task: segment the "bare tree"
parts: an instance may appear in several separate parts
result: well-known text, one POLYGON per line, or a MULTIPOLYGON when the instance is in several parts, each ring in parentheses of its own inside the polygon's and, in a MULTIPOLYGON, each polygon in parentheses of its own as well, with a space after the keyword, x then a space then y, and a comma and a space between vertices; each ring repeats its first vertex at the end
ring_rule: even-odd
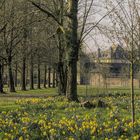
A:
POLYGON ((11 3, 10 7, 8 7, 6 0, 3 5, 3 21, 5 25, 8 25, 4 28, 3 35, 3 48, 5 52, 4 51, 3 57, 4 57, 6 61, 8 66, 9 80, 9 86, 10 92, 15 92, 14 82, 12 68, 12 63, 13 57, 14 57, 16 52, 16 48, 19 43, 22 39, 21 30, 23 29, 20 29, 16 30, 18 26, 20 26, 21 19, 19 18, 17 18, 18 11, 15 12, 16 6, 14 5, 18 4, 14 1, 16 0, 13 0, 9 3, 11 3), (10 9, 10 13, 9 11, 10 9))
MULTIPOLYGON (((126 47, 123 49, 125 49, 127 54, 123 56, 123 59, 130 64, 129 67, 130 76, 131 82, 131 97, 132 115, 132 122, 134 125, 135 119, 135 112, 134 88, 134 79, 135 69, 136 65, 140 58, 139 57, 139 52, 138 54, 139 46, 139 39, 140 35, 139 28, 140 30, 139 23, 139 15, 138 10, 137 3, 140 3, 136 0, 130 1, 129 0, 121 3, 117 0, 114 2, 118 4, 118 8, 115 9, 109 16, 112 22, 112 29, 109 29, 109 31, 111 35, 110 39, 113 37, 117 41, 126 47)), ((112 2, 108 3, 108 9, 114 7, 114 3, 110 3, 112 2)))
MULTIPOLYGON (((51 17, 58 25, 58 29, 61 29, 65 34, 67 50, 67 53, 66 53, 68 57, 67 59, 68 73, 67 95, 67 97, 71 100, 76 101, 78 100, 77 95, 77 67, 78 55, 80 47, 80 45, 84 38, 83 36, 85 29, 86 21, 93 3, 93 1, 88 5, 89 2, 87 0, 85 1, 86 7, 84 10, 85 11, 84 16, 83 22, 81 28, 81 30, 78 37, 78 11, 79 5, 78 1, 70 0, 66 2, 62 1, 61 2, 61 6, 60 11, 62 11, 61 18, 61 20, 58 19, 56 15, 51 12, 47 9, 42 8, 42 7, 37 4, 33 2, 31 3, 34 5, 38 8, 43 12, 47 14, 47 16, 51 17), (66 23, 67 24, 63 25, 63 21, 66 14, 66 23), (66 10, 62 10, 65 7, 66 10), (87 9, 87 5, 89 6, 87 9), (66 27, 64 26, 67 25, 66 27)), ((54 0, 53 2, 55 2, 54 0)))

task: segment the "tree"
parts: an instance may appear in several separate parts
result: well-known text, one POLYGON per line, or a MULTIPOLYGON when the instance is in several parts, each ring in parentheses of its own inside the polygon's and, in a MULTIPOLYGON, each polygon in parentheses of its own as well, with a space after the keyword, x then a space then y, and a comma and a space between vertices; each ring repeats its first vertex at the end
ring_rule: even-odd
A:
MULTIPOLYGON (((110 18, 112 22, 112 29, 109 31, 111 35, 114 38, 122 44, 125 45, 125 49, 127 53, 127 55, 124 55, 123 58, 125 61, 129 63, 129 68, 131 83, 131 99, 132 117, 132 122, 134 127, 135 117, 135 111, 134 88, 134 77, 136 64, 137 64, 140 58, 139 55, 138 51, 140 46, 139 45, 139 41, 140 33, 139 28, 140 30, 138 6, 137 5, 139 2, 136 0, 130 1, 132 0, 128 1, 122 2, 121 3, 117 1, 115 2, 118 4, 118 8, 115 9, 114 12, 109 15, 110 18), (123 42, 125 43, 122 43, 123 42)), ((114 3, 110 3, 112 2, 108 3, 108 9, 114 7, 114 3)))
POLYGON ((26 62, 27 56, 28 50, 27 52, 28 46, 27 42, 28 36, 28 26, 27 24, 28 18, 27 14, 28 16, 28 5, 26 0, 24 0, 24 4, 23 11, 24 18, 23 21, 24 19, 23 23, 24 21, 23 25, 24 23, 23 28, 23 41, 21 47, 21 53, 22 59, 21 57, 22 62, 20 63, 22 63, 21 74, 21 90, 24 90, 25 92, 26 88, 26 62))
POLYGON ((0 62, 0 93, 4 93, 3 88, 3 65, 4 67, 2 60, 0 62))
MULTIPOLYGON (((64 64, 68 66, 68 73, 67 77, 68 79, 66 83, 67 83, 67 96, 69 100, 78 101, 77 92, 77 67, 78 55, 80 47, 80 45, 86 36, 86 35, 83 34, 85 33, 85 27, 88 15, 89 15, 90 10, 93 3, 93 0, 90 4, 87 4, 88 2, 87 0, 85 1, 86 7, 84 11, 85 11, 83 19, 83 22, 79 38, 78 35, 78 4, 79 6, 78 0, 74 1, 75 0, 68 0, 67 2, 61 1, 61 5, 59 11, 63 11, 59 13, 62 13, 60 17, 61 20, 58 19, 56 15, 51 12, 47 9, 42 8, 42 7, 37 4, 33 2, 31 3, 43 12, 49 17, 50 17, 57 23, 58 27, 59 30, 63 32, 64 35, 65 33, 66 43, 66 54, 65 58, 61 57, 63 60, 65 59, 68 61, 64 64), (66 21, 64 25, 63 22, 63 21, 66 14, 66 21), (87 6, 88 5, 89 5, 89 7, 88 9, 87 6), (66 10, 62 10, 64 9, 64 6, 66 10), (84 37, 82 36, 84 35, 84 37), (68 27, 65 27, 66 26, 68 27)), ((61 59, 60 60, 59 67, 62 66, 61 59)), ((60 37, 61 33, 59 36, 62 40, 62 41, 64 44, 64 40, 60 37)), ((57 75, 61 75, 60 73, 57 75)), ((60 47, 62 45, 61 43, 60 47)), ((60 72, 60 70, 57 71, 60 72)), ((62 82, 61 86, 63 84, 62 82)), ((59 88, 62 89, 64 88, 59 88)), ((62 90, 61 92, 63 92, 62 90)), ((59 40, 60 42, 60 39, 59 40)), ((64 76, 64 73, 63 74, 64 76)))
POLYGON ((69 4, 68 19, 67 23, 68 21, 68 29, 66 33, 67 41, 68 57, 68 84, 67 95, 68 99, 72 101, 76 101, 78 100, 77 93, 77 65, 78 49, 79 49, 78 42, 78 0, 69 0, 68 2, 69 4))
POLYGON ((15 1, 17 0, 14 0, 10 1, 10 4, 5 1, 4 2, 2 9, 2 20, 5 26, 4 31, 3 29, 3 34, 1 34, 3 53, 1 57, 3 57, 5 60, 8 67, 9 83, 9 88, 10 92, 15 92, 15 88, 13 74, 13 66, 12 68, 13 63, 13 59, 17 52, 17 47, 18 45, 21 41, 23 36, 22 35, 23 28, 22 27, 22 18, 18 15, 20 14, 20 10, 17 8, 19 5, 19 3, 15 1))

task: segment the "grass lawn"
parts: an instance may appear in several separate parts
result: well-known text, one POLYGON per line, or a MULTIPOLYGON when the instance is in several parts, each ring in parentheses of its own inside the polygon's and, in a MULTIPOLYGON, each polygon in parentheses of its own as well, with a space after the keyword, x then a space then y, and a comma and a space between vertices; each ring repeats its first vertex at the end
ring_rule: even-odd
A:
POLYGON ((51 96, 58 95, 56 94, 57 90, 56 92, 57 89, 49 88, 47 89, 43 89, 31 90, 23 91, 17 90, 16 93, 12 93, 6 92, 6 94, 0 94, 0 111, 5 110, 9 110, 14 109, 19 107, 20 106, 14 103, 19 99, 24 98, 42 97, 51 96))
MULTIPOLYGON (((41 89, 29 90, 25 91, 17 90, 16 93, 9 93, 6 88, 6 92, 7 90, 6 94, 0 94, 0 111, 3 110, 9 110, 14 109, 18 107, 20 107, 19 106, 15 104, 15 101, 21 98, 25 98, 40 97, 53 96, 57 95, 57 88, 49 88, 45 89, 43 88, 41 89)), ((118 94, 123 94, 125 93, 129 95, 130 93, 130 89, 128 88, 116 88, 102 89, 96 88, 88 85, 88 86, 83 85, 79 85, 78 88, 78 95, 83 97, 87 97, 87 99, 89 99, 93 96, 106 95, 111 94, 109 93, 116 95, 114 94, 120 93, 118 94)), ((135 93, 138 95, 140 93, 140 89, 135 89, 135 93)))
POLYGON ((135 96, 136 116, 135 130, 132 129, 131 116, 131 99, 129 89, 114 88, 108 89, 102 89, 94 88, 90 86, 78 86, 78 93, 80 101, 88 100, 95 105, 94 108, 89 109, 82 107, 80 103, 68 102, 66 98, 57 96, 57 89, 51 88, 34 90, 20 91, 18 89, 16 93, 9 93, 0 95, 0 139, 9 139, 7 140, 15 139, 22 140, 27 139, 56 140, 94 140, 123 139, 132 139, 139 140, 140 138, 139 131, 140 133, 140 100, 139 89, 136 89, 135 92, 137 96, 135 96), (98 101, 100 100, 106 104, 104 107, 98 107, 98 101))
MULTIPOLYGON (((94 97, 90 98, 90 102, 94 103, 95 107, 90 109, 82 107, 81 108, 81 104, 73 102, 68 102, 66 98, 62 97, 54 96, 56 97, 50 96, 43 98, 17 98, 20 100, 16 101, 18 99, 14 97, 7 98, 6 103, 3 99, 1 106, 6 106, 0 109, 4 110, 0 114, 0 139, 5 139, 9 140, 14 139, 22 140, 26 139, 35 140, 39 139, 40 140, 108 140, 110 139, 115 140, 119 139, 120 140, 128 139, 133 140, 139 140, 140 138, 139 131, 140 133, 140 96, 136 96, 136 120, 135 125, 133 131, 133 126, 131 120, 131 115, 130 96, 120 96, 116 97, 112 96, 100 97, 94 97), (103 107, 99 107, 96 100, 101 100, 108 105, 103 107)), ((85 99, 82 97, 78 97, 82 100, 85 99)))

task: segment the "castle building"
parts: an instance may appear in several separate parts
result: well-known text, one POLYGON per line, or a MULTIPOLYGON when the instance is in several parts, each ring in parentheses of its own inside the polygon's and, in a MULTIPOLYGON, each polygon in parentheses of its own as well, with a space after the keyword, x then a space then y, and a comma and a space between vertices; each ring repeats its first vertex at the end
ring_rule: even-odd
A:
MULTIPOLYGON (((91 54, 85 55, 82 56, 80 60, 80 70, 81 68, 80 77, 80 84, 89 84, 94 86, 105 87, 107 86, 112 87, 125 87, 129 86, 130 82, 130 78, 129 71, 130 64, 128 60, 126 59, 127 53, 124 48, 119 45, 115 45, 113 44, 109 49, 101 51, 101 50, 102 49, 98 48, 97 52, 91 54)), ((135 66, 135 85, 139 87, 140 85, 139 74, 140 76, 139 71, 137 68, 137 66, 135 66)))

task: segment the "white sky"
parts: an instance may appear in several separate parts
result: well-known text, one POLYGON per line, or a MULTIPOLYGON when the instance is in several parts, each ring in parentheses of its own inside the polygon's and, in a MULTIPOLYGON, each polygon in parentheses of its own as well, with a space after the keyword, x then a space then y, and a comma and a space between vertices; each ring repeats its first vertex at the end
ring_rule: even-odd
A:
MULTIPOLYGON (((108 39, 103 35, 102 36, 96 27, 90 34, 91 35, 88 35, 85 41, 85 42, 87 46, 86 51, 88 52, 93 51, 95 51, 99 48, 97 47, 103 48, 103 49, 108 47, 109 46, 111 45, 108 43, 108 39)), ((91 22, 95 23, 99 21, 107 12, 105 8, 105 3, 104 1, 106 0, 94 0, 94 3, 92 9, 94 9, 94 13, 97 13, 95 14, 94 14, 91 16, 90 17, 88 20, 90 20, 87 22, 91 22)), ((100 24, 104 24, 103 25, 107 23, 108 25, 107 17, 103 19, 100 23, 100 24)))
MULTIPOLYGON (((118 11, 120 11, 120 15, 121 15, 123 18, 123 15, 122 16, 121 14, 121 12, 123 13, 122 11, 116 2, 116 1, 118 2, 120 1, 123 6, 128 13, 129 15, 130 11, 130 8, 128 8, 128 0, 94 0, 94 4, 92 8, 96 13, 97 11, 97 13, 89 17, 91 18, 87 19, 90 21, 88 22, 95 22, 95 23, 99 21, 107 12, 106 6, 109 6, 105 3, 108 2, 110 2, 110 5, 112 2, 112 5, 118 9, 119 9, 118 11)), ((100 32, 96 29, 92 31, 85 41, 85 43, 86 43, 88 47, 86 47, 86 51, 88 52, 95 51, 98 49, 99 46, 101 49, 106 49, 110 47, 113 43, 113 42, 108 39, 105 35, 102 34, 101 36, 100 32)), ((108 27, 112 25, 112 23, 108 16, 104 18, 100 23, 100 25, 107 26, 108 26, 108 27)), ((135 0, 136 2, 138 7, 140 8, 140 0, 135 0)), ((120 43, 116 41, 118 39, 114 39, 115 41, 115 43, 120 43)), ((134 0, 129 0, 129 2, 133 2, 134 0)), ((109 12, 111 9, 113 8, 109 9, 109 12)))

